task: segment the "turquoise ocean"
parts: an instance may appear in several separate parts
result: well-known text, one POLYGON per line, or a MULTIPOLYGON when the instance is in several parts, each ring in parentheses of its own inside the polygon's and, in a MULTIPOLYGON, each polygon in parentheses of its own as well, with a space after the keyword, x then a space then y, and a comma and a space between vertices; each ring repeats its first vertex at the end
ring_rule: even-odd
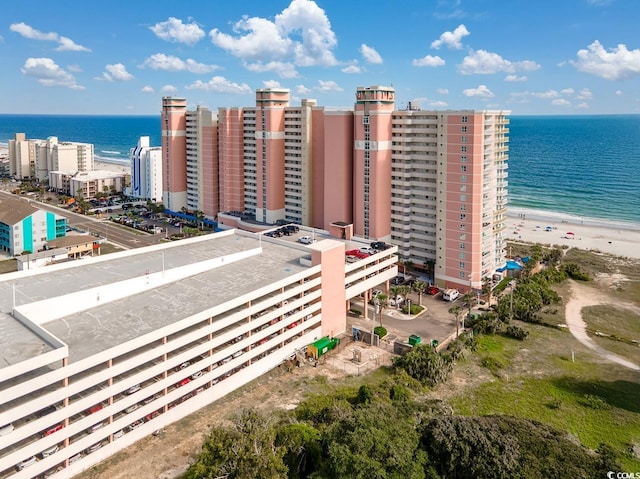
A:
MULTIPOLYGON (((620 226, 640 227, 640 115, 614 115, 584 116, 511 116, 509 128, 509 215, 520 214, 620 226)), ((28 138, 45 138, 56 135, 61 141, 93 142, 97 160, 128 164, 129 149, 135 146, 140 136, 150 136, 151 145, 160 146, 160 116, 59 116, 37 115, 0 115, 0 146, 5 146, 15 132, 25 132, 28 138)))

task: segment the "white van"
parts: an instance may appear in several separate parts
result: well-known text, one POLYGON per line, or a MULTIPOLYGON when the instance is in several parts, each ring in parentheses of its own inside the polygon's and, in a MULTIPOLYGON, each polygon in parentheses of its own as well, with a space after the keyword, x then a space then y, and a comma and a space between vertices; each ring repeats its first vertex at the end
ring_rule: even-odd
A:
POLYGON ((447 289, 443 291, 443 300, 448 301, 455 301, 460 295, 459 291, 456 289, 447 289))

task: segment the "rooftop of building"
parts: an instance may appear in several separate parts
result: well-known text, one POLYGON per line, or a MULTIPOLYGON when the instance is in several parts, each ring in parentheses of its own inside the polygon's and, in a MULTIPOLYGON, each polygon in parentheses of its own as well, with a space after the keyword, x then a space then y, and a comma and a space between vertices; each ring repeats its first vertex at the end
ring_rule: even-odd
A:
POLYGON ((13 225, 21 221, 27 217, 35 213, 38 209, 29 203, 24 201, 20 198, 15 198, 9 195, 2 195, 0 198, 0 222, 9 225, 13 225))
POLYGON ((21 313, 69 346, 70 362, 74 362, 224 303, 284 279, 309 267, 301 265, 300 259, 309 255, 309 250, 301 245, 288 245, 262 240, 261 236, 232 230, 228 232, 98 257, 84 259, 77 262, 44 268, 38 271, 11 273, 0 281, 0 350, 4 352, 0 360, 0 369, 51 350, 51 346, 35 332, 27 328, 11 315, 13 302, 21 313), (144 282, 151 280, 149 287, 138 292, 123 286, 127 280, 144 282), (112 300, 105 299, 114 291, 118 291, 112 300), (83 310, 79 303, 87 303, 83 310))

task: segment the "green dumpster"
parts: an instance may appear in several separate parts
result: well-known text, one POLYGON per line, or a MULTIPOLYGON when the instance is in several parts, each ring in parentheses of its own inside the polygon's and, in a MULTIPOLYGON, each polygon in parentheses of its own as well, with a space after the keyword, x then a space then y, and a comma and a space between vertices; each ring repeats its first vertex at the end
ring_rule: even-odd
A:
POLYGON ((410 345, 414 346, 421 343, 421 337, 416 335, 412 335, 409 337, 409 341, 408 341, 410 345))
POLYGON ((439 341, 434 339, 432 340, 431 341, 431 347, 435 348, 439 345, 439 341))

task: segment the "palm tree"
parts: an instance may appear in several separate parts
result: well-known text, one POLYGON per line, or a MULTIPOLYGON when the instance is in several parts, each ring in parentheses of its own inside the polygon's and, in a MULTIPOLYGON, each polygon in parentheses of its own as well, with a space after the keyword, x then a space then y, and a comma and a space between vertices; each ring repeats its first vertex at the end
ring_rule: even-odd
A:
POLYGON ((482 287, 482 293, 486 295, 487 297, 488 305, 491 306, 492 293, 493 287, 493 282, 491 278, 487 276, 483 278, 482 287))
POLYGON ((427 285, 424 281, 417 280, 414 284, 413 282, 413 290, 418 293, 419 297, 419 304, 421 307, 421 303, 422 295, 426 289, 427 285))
POLYGON ((404 304, 407 304, 407 299, 408 295, 411 291, 411 287, 407 285, 403 285, 399 287, 399 293, 403 298, 404 304))
POLYGON ((469 316, 471 316, 471 311, 474 299, 475 299, 475 295, 473 291, 474 290, 468 290, 462 297, 463 302, 468 306, 469 316))
POLYGON ((456 337, 460 336, 459 335, 459 320, 462 310, 460 306, 456 305, 452 307, 447 311, 455 317, 456 331, 456 337))

